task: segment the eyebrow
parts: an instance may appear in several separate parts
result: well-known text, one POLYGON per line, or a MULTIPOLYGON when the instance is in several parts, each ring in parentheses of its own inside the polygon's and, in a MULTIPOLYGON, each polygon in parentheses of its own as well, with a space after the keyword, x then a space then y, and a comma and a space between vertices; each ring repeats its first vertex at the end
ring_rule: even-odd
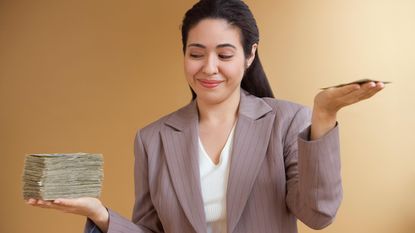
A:
MULTIPOLYGON (((230 47, 234 49, 236 49, 236 46, 233 45, 228 43, 223 43, 225 44, 220 44, 215 47, 218 48, 230 47)), ((204 48, 205 50, 206 46, 203 45, 198 43, 192 43, 187 46, 188 47, 193 47, 204 48)))

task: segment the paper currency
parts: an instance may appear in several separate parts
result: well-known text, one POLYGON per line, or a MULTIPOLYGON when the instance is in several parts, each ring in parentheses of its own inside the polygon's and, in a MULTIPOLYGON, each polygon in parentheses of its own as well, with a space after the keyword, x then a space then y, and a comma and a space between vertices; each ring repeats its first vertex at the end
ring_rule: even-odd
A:
POLYGON ((351 82, 337 85, 328 87, 320 88, 323 90, 325 90, 331 88, 335 88, 344 86, 352 84, 361 84, 359 85, 369 82, 373 82, 377 83, 378 82, 382 82, 384 84, 388 84, 392 82, 386 81, 381 81, 370 79, 361 79, 359 80, 358 80, 351 82))
POLYGON ((100 197, 103 178, 103 158, 102 154, 93 154, 81 153, 49 154, 31 154, 26 156, 23 175, 23 195, 25 200, 32 198, 46 200, 53 200, 59 198, 95 197, 100 197))

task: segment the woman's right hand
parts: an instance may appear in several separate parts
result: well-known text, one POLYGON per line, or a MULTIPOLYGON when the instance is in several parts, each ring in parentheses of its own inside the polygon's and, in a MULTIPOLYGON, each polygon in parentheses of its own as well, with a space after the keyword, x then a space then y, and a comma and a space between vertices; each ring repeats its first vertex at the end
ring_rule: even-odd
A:
POLYGON ((59 210, 60 211, 88 217, 104 232, 107 232, 109 221, 109 215, 108 211, 99 199, 90 197, 80 197, 82 198, 66 199, 60 198, 52 201, 38 200, 32 198, 26 201, 29 205, 37 207, 59 210))

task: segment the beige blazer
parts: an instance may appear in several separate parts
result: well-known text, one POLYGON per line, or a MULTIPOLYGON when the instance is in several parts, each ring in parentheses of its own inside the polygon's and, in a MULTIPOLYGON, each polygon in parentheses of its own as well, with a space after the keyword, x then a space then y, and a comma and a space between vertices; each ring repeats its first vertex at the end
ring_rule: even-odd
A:
MULTIPOLYGON (((310 118, 310 111, 306 108, 290 102, 268 98, 260 98, 253 96, 242 90, 237 125, 236 123, 227 190, 226 208, 228 233, 293 233, 297 232, 297 218, 313 229, 321 229, 332 222, 342 199, 338 133, 337 126, 317 141, 308 141, 310 118)), ((194 100, 188 105, 162 118, 139 131, 135 140, 135 204, 131 221, 119 215, 110 209, 109 232, 114 233, 166 232, 177 233, 206 233, 206 222, 200 184, 198 161, 198 114, 196 104, 194 100)), ((84 232, 98 232, 94 224, 88 220, 84 232)))

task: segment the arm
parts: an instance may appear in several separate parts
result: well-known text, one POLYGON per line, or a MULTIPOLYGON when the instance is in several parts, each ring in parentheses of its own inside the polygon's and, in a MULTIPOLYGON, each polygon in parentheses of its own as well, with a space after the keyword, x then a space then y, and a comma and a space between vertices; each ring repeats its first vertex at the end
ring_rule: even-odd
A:
POLYGON ((330 224, 334 218, 342 198, 342 192, 340 172, 340 157, 339 152, 338 129, 337 127, 331 130, 318 140, 310 141, 308 139, 310 135, 310 126, 299 134, 309 121, 310 115, 308 109, 303 108, 297 112, 292 121, 288 130, 284 147, 284 153, 287 181, 287 190, 286 203, 291 212, 300 220, 313 229, 321 229, 330 224))
POLYGON ((292 212, 302 221, 311 228, 320 229, 330 224, 333 220, 336 214, 342 198, 342 191, 340 171, 340 163, 338 129, 336 123, 336 116, 338 111, 342 108, 368 98, 369 98, 384 88, 383 83, 376 83, 371 82, 361 85, 355 84, 342 87, 329 89, 321 92, 315 97, 313 110, 311 119, 312 123, 310 127, 300 133, 297 138, 297 134, 304 126, 304 122, 308 121, 307 113, 301 110, 296 114, 292 121, 287 134, 287 138, 284 151, 287 179, 287 205, 292 212))
POLYGON ((134 167, 136 199, 133 215, 133 221, 127 219, 118 214, 110 209, 106 209, 99 199, 87 197, 72 199, 58 199, 51 201, 36 200, 32 199, 28 200, 28 204, 39 207, 53 209, 88 217, 84 230, 85 233, 100 233, 104 232, 113 233, 135 233, 164 232, 151 200, 148 179, 147 156, 145 152, 143 143, 139 134, 137 132, 134 149, 135 155, 135 163, 134 167))

